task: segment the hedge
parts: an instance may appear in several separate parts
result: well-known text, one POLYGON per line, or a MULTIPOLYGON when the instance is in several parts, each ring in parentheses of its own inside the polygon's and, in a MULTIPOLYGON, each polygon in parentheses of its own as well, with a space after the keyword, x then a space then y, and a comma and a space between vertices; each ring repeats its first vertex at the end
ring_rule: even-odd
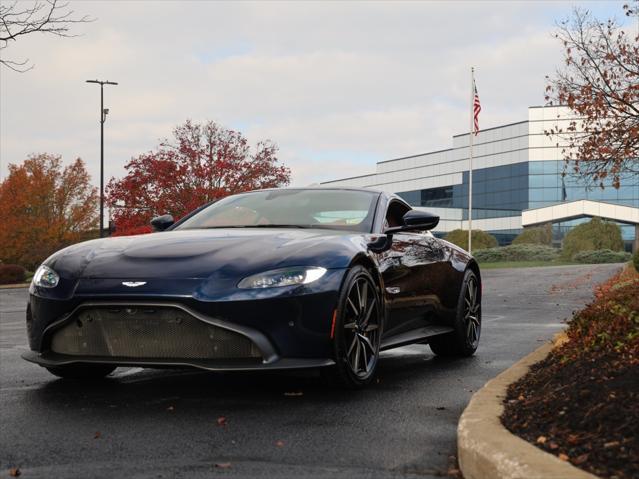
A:
POLYGON ((602 249, 600 250, 579 252, 572 257, 573 261, 590 264, 605 263, 616 263, 627 262, 630 258, 632 254, 622 251, 613 251, 609 249, 602 249))
POLYGON ((26 270, 21 266, 14 264, 0 264, 0 284, 7 284, 20 283, 25 281, 26 275, 26 270))
POLYGON ((557 259, 560 254, 560 250, 546 245, 522 244, 516 244, 503 247, 491 248, 478 251, 473 256, 480 262, 526 261, 552 261, 557 259))
MULTIPOLYGON (((495 247, 498 245, 497 239, 492 235, 481 230, 472 230, 472 245, 473 251, 495 247)), ((448 233, 444 238, 446 240, 468 251, 468 230, 457 229, 448 233)))

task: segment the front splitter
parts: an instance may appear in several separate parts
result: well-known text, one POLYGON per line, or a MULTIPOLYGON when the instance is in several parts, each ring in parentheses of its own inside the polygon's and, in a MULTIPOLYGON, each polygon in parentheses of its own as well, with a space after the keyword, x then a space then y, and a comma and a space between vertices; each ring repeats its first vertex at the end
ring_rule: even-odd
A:
POLYGON ((242 360, 211 361, 207 360, 185 360, 181 359, 165 360, 122 358, 93 357, 64 355, 53 353, 38 353, 34 351, 27 351, 20 356, 26 360, 44 367, 51 367, 75 364, 108 364, 120 367, 176 368, 196 368, 211 371, 250 371, 308 369, 326 367, 336 365, 332 359, 301 358, 281 358, 267 363, 242 360))

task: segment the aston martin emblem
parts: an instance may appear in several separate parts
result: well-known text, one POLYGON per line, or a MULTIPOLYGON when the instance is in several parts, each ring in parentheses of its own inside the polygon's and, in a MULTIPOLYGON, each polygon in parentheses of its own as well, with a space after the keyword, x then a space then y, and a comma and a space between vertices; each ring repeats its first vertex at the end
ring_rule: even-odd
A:
POLYGON ((136 287, 141 286, 146 284, 146 282, 142 281, 138 282, 130 281, 124 281, 126 282, 122 282, 122 285, 129 287, 136 287))

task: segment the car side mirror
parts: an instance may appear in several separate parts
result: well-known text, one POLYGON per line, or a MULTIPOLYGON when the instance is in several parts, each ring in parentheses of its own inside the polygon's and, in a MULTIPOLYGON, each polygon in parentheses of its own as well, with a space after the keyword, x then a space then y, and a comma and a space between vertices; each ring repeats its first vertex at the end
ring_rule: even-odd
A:
POLYGON ((368 243, 368 247, 372 252, 381 253, 390 249, 393 239, 393 234, 408 231, 418 231, 429 230, 435 227, 439 223, 440 217, 427 212, 419 210, 409 210, 402 218, 403 222, 402 226, 388 228, 384 231, 384 235, 375 237, 368 243))
POLYGON ((389 228, 385 230, 385 234, 390 234, 407 231, 413 231, 430 230, 437 226, 440 220, 439 216, 434 215, 428 212, 419 210, 411 210, 403 215, 403 225, 401 226, 389 228))
POLYGON ((150 222, 154 232, 164 231, 175 223, 174 219, 172 215, 168 214, 160 216, 153 218, 150 222))

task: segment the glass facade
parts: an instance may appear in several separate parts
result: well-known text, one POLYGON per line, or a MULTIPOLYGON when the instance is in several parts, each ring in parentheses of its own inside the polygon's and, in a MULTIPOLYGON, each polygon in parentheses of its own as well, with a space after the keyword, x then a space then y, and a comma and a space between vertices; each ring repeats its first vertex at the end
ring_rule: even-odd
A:
POLYGON ((410 191, 398 193, 398 195, 408 202, 410 204, 414 206, 447 207, 453 207, 453 200, 454 186, 446 186, 444 187, 433 188, 427 189, 410 191))
MULTIPOLYGON (((481 131, 473 140, 473 202, 472 219, 480 221, 474 226, 496 235, 500 244, 507 244, 522 230, 522 226, 552 222, 558 238, 576 224, 590 218, 575 218, 576 211, 590 211, 583 216, 606 212, 611 217, 628 223, 620 224, 624 240, 629 243, 635 238, 634 223, 637 212, 622 208, 611 208, 610 204, 639 209, 639 174, 621 177, 621 188, 615 189, 608 181, 603 189, 574 176, 563 160, 563 146, 557 144, 557 139, 546 136, 545 131, 554 128, 566 128, 575 117, 566 107, 531 107, 528 111, 528 120, 489 128, 481 131), (555 205, 575 202, 588 199, 601 205, 578 203, 565 208, 546 208, 555 205)), ((437 231, 443 234, 456 228, 467 227, 469 183, 468 161, 469 155, 469 133, 452 136, 451 148, 377 162, 376 173, 326 183, 337 186, 368 187, 399 194, 411 205, 435 210, 442 219, 437 231)))
MULTIPOLYGON (((569 174, 562 176, 564 169, 564 161, 531 161, 496 167, 473 170, 473 219, 485 219, 520 215, 523 210, 544 207, 563 202, 584 199, 639 207, 639 175, 622 177, 622 185, 618 190, 608 183, 603 190, 597 186, 586 186, 582 180, 569 174)), ((463 219, 467 220, 469 172, 462 172, 462 184, 397 193, 413 206, 459 208, 463 210, 463 219)))
POLYGON ((621 179, 622 186, 618 189, 614 188, 610 182, 604 183, 604 190, 597 186, 588 187, 581 179, 574 176, 569 173, 562 177, 564 166, 564 161, 534 161, 529 163, 529 209, 550 206, 564 201, 587 200, 621 204, 634 207, 639 207, 639 175, 627 175, 621 179))
MULTIPOLYGON (((528 208, 528 162, 473 170, 473 219, 481 219, 514 216, 520 215, 521 211, 528 208)), ((401 192, 397 194, 414 206, 431 207, 446 207, 459 208, 463 210, 463 219, 467 219, 469 172, 465 170, 462 174, 462 184, 428 189, 401 192)))

